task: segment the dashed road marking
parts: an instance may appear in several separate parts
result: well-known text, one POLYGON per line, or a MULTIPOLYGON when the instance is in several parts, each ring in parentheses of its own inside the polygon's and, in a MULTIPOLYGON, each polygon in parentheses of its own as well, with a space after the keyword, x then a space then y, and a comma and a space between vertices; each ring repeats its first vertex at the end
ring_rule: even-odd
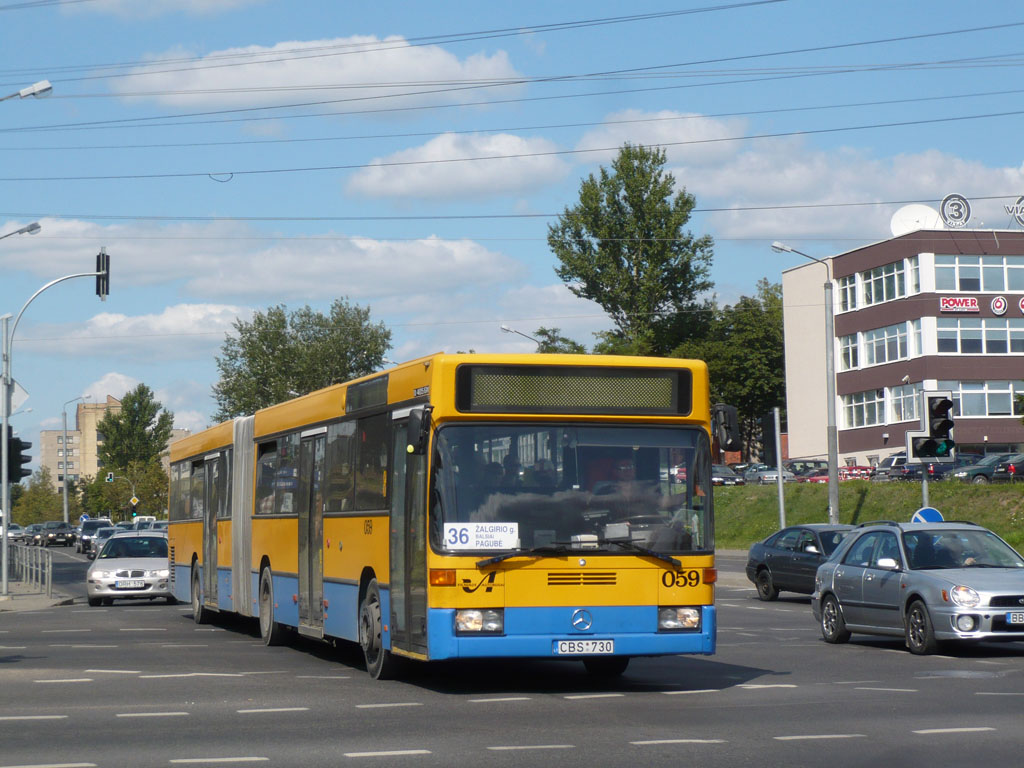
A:
POLYGON ((953 727, 951 728, 942 728, 914 730, 912 732, 920 735, 951 734, 977 732, 986 732, 995 731, 996 729, 992 727, 953 727))
POLYGON ((420 755, 428 755, 432 753, 428 750, 422 749, 416 750, 401 750, 379 751, 342 753, 347 757, 357 758, 358 757, 390 757, 420 755))
POLYGON ((140 670, 127 670, 105 669, 86 669, 85 673, 95 673, 118 674, 131 674, 136 675, 140 674, 140 670))
POLYGON ((550 745, 521 745, 491 746, 486 748, 491 751, 515 751, 538 750, 565 749, 573 749, 576 745, 566 744, 552 744, 550 745))
POLYGON ((68 715, 13 715, 9 716, 0 716, 0 721, 21 721, 67 719, 68 715))
POLYGON ((811 740, 846 739, 853 738, 860 738, 867 737, 863 734, 852 733, 850 734, 824 734, 802 735, 797 735, 777 736, 773 737, 774 740, 785 741, 811 740))
POLYGON ((718 739, 662 739, 658 740, 630 741, 631 745, 657 745, 680 744, 717 744, 728 743, 724 740, 718 739))
POLYGON ((201 758, 181 758, 168 760, 172 764, 195 764, 199 763, 206 764, 211 764, 251 762, 265 762, 270 760, 266 757, 248 756, 241 756, 237 757, 201 758))
POLYGON ((366 709, 383 708, 408 707, 415 707, 422 706, 422 703, 418 702, 397 702, 395 703, 363 704, 356 705, 356 708, 366 709))
POLYGON ((499 698, 469 699, 469 703, 496 703, 507 702, 530 701, 531 697, 497 697, 499 698))
POLYGON ((722 689, 698 689, 694 690, 687 690, 665 691, 661 692, 665 695, 683 695, 692 694, 715 693, 720 692, 722 689))
POLYGON ((563 698, 570 700, 597 699, 604 698, 611 698, 622 697, 625 695, 621 693, 604 693, 602 694, 587 694, 567 695, 563 698))
POLYGON ((883 692, 903 692, 914 693, 919 692, 918 689, 889 688, 885 687, 870 687, 865 686, 861 687, 858 687, 854 690, 861 690, 883 692))
POLYGON ((191 713, 180 711, 172 711, 168 712, 151 712, 121 713, 114 715, 120 718, 135 718, 158 717, 176 717, 189 716, 191 713))
POLYGON ((34 682, 43 684, 62 683, 72 683, 93 682, 93 678, 68 678, 66 679, 45 679, 35 680, 34 682))
POLYGON ((266 708, 244 709, 235 710, 237 713, 242 714, 279 713, 292 712, 309 711, 309 707, 282 707, 278 708, 266 708))

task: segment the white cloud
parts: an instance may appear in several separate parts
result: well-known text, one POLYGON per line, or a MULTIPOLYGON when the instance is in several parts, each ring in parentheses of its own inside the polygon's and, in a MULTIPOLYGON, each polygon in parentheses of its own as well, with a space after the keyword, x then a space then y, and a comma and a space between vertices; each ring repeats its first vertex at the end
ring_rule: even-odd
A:
MULTIPOLYGON (((187 51, 173 50, 152 57, 147 66, 135 69, 132 75, 112 82, 116 92, 134 99, 153 100, 176 107, 223 107, 332 101, 325 109, 373 110, 382 107, 462 103, 481 99, 479 93, 493 93, 492 88, 481 90, 463 87, 465 83, 520 78, 504 52, 472 54, 461 59, 438 45, 408 45, 403 37, 365 35, 308 41, 284 41, 271 46, 255 45, 212 51, 183 66, 173 60, 195 57, 187 51)), ((519 86, 502 86, 497 89, 504 96, 519 86)))
POLYGON ((354 172, 347 185, 348 194, 375 197, 472 200, 488 197, 536 191, 562 179, 568 173, 569 167, 559 156, 542 154, 556 151, 556 145, 545 139, 520 137, 507 134, 487 135, 459 135, 447 133, 430 140, 422 146, 399 151, 387 157, 376 159, 371 167, 354 172), (448 160, 481 157, 506 157, 510 159, 443 162, 448 160), (411 165, 391 165, 395 163, 415 163, 411 165))
POLYGON ((82 394, 90 396, 89 403, 105 403, 108 395, 120 400, 129 391, 135 388, 141 382, 133 377, 116 372, 109 372, 96 381, 87 386, 82 394))

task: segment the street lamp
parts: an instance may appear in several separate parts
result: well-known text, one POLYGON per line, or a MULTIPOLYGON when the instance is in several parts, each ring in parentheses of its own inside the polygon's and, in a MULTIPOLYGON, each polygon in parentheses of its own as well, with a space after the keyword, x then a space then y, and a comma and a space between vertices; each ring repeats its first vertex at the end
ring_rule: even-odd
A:
POLYGON ((0 101, 18 97, 23 99, 27 97, 39 97, 49 95, 52 91, 52 84, 47 80, 42 80, 8 95, 0 97, 0 101))
POLYGON ((37 222, 34 222, 19 229, 3 235, 0 235, 0 239, 4 239, 15 235, 24 234, 28 234, 33 235, 38 233, 41 229, 41 225, 37 222))
POLYGON ((836 421, 836 387, 835 376, 833 288, 830 265, 828 261, 808 255, 786 244, 776 241, 771 246, 773 251, 794 253, 825 266, 827 279, 824 284, 825 312, 825 333, 827 420, 828 483, 829 522, 836 525, 839 521, 838 462, 838 441, 836 421))
POLYGON ((542 342, 535 338, 524 333, 520 331, 503 324, 500 327, 501 331, 507 333, 512 333, 517 334, 532 341, 539 346, 540 346, 542 342))
POLYGON ((84 395, 72 399, 64 403, 62 410, 63 416, 63 451, 64 455, 63 490, 63 516, 65 524, 69 522, 68 473, 68 456, 67 421, 66 406, 70 403, 91 398, 91 395, 84 395))

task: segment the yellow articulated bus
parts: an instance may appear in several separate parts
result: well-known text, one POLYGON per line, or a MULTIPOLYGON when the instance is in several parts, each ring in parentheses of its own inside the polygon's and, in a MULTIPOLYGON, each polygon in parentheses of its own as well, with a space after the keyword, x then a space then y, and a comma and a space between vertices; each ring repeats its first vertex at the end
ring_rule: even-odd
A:
MULTIPOLYGON (((360 643, 369 673, 378 679, 393 674, 398 657, 422 660, 520 657, 578 659, 596 674, 620 674, 633 656, 714 653, 716 637, 714 534, 711 475, 712 428, 707 366, 694 360, 575 355, 437 354, 284 402, 172 444, 169 540, 173 594, 191 605, 197 623, 220 611, 256 617, 266 644, 280 643, 289 627, 303 636, 360 643)), ((718 406, 722 433, 735 428, 735 409, 718 406)))

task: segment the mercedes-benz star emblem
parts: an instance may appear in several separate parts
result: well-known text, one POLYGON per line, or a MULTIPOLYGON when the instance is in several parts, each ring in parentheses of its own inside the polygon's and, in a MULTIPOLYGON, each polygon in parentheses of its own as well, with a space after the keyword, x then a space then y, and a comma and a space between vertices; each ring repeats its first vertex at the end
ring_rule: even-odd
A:
POLYGON ((574 629, 581 631, 585 631, 590 629, 593 623, 593 618, 589 611, 582 609, 577 609, 572 613, 571 623, 574 629))

